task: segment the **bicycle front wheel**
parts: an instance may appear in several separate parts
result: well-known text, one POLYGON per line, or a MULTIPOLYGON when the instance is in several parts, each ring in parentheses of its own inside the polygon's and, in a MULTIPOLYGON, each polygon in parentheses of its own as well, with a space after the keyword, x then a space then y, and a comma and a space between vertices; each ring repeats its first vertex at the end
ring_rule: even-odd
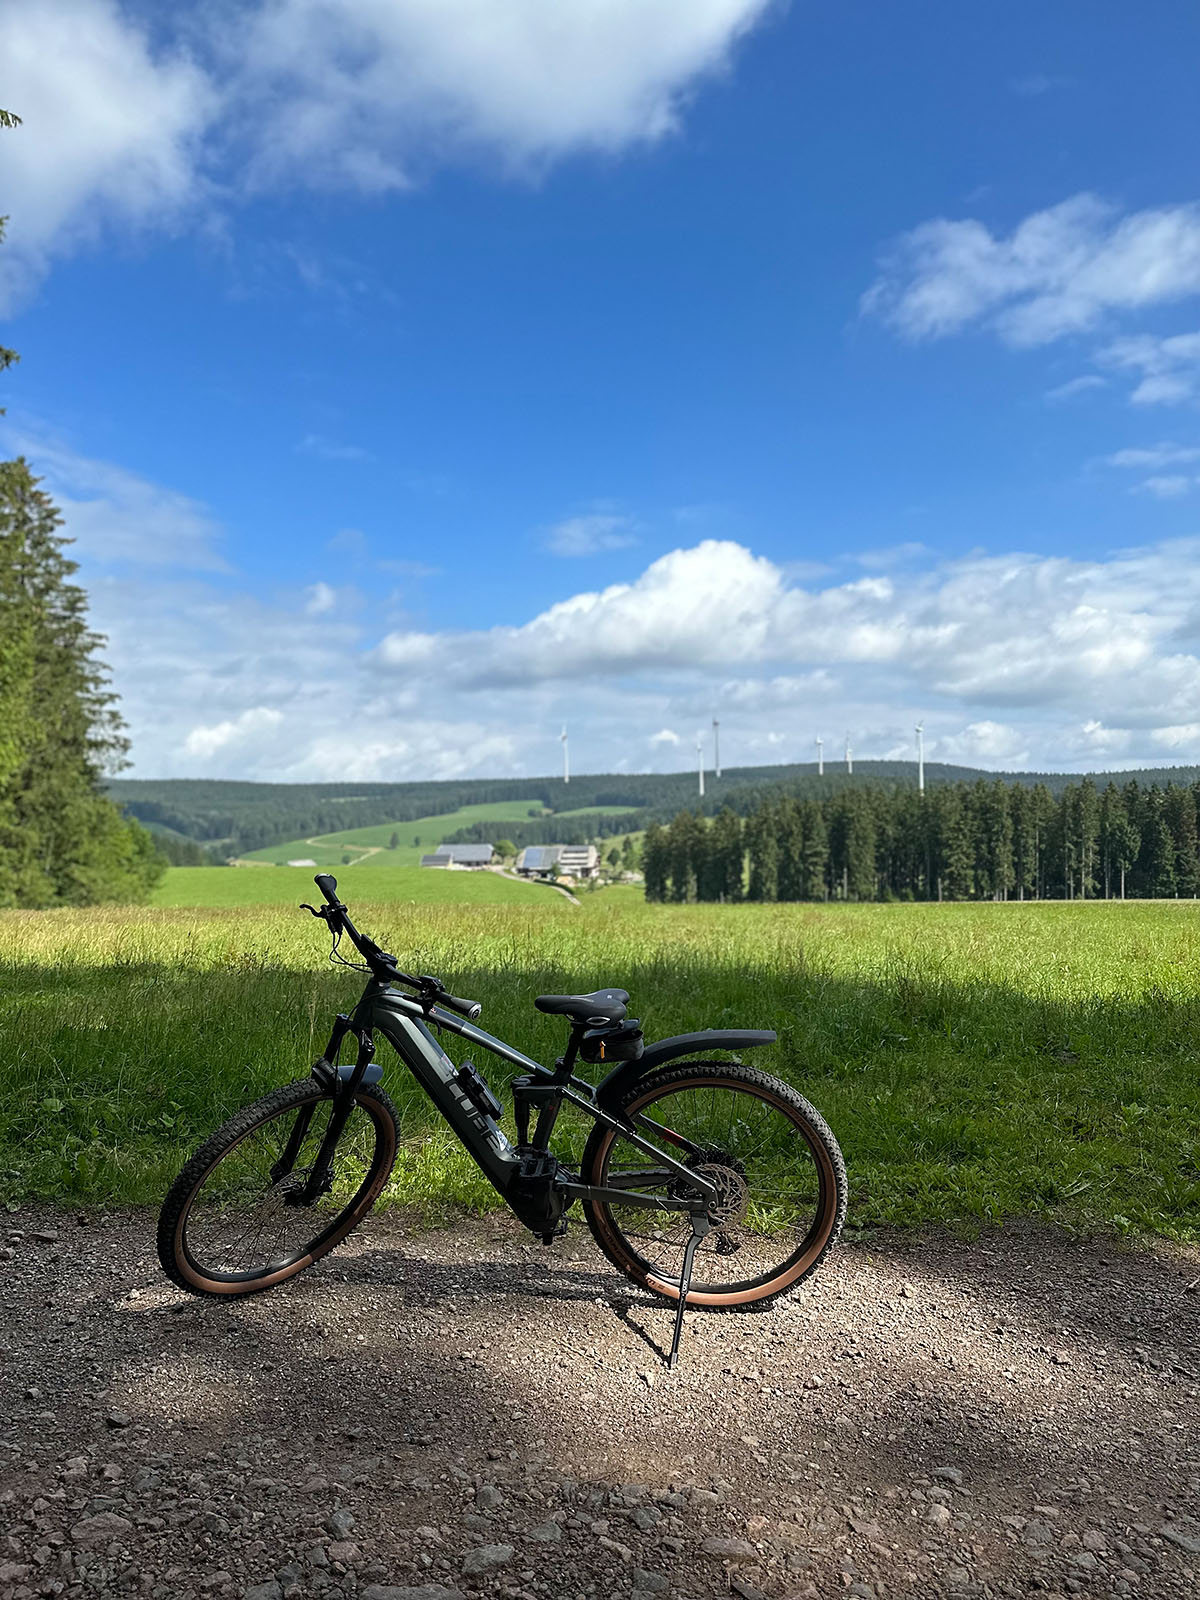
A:
MULTIPOLYGON (((718 1309, 749 1309, 789 1292, 814 1270, 840 1234, 846 1207, 845 1169, 838 1145, 823 1118, 801 1095, 777 1078, 734 1062, 713 1062, 662 1070, 635 1083, 624 1097, 620 1111, 638 1133, 715 1185, 716 1197, 709 1210, 711 1229, 697 1247, 687 1304, 718 1309)), ((587 1222, 600 1249, 626 1276, 668 1299, 679 1300, 683 1254, 692 1231, 689 1215, 655 1205, 657 1198, 684 1198, 686 1186, 655 1158, 629 1143, 618 1130, 597 1123, 589 1139, 583 1162, 584 1182, 594 1186, 633 1190, 650 1198, 633 1204, 584 1203, 587 1222)))
POLYGON ((398 1116, 388 1096, 374 1085, 359 1088, 335 1151, 328 1188, 310 1204, 298 1204, 328 1127, 334 1099, 310 1078, 278 1088, 246 1108, 215 1132, 187 1164, 166 1197, 158 1224, 158 1254, 165 1273, 179 1286, 195 1294, 238 1296, 269 1288, 296 1275, 328 1252, 357 1226, 381 1194, 394 1164, 398 1142, 398 1116))

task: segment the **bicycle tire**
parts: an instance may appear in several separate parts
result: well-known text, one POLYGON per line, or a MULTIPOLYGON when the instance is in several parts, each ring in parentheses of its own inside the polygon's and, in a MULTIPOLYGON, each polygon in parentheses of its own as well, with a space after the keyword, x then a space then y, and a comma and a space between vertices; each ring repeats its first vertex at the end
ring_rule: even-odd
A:
MULTIPOLYGON (((391 1172, 398 1148, 399 1126, 396 1110, 386 1092, 374 1085, 360 1087, 355 1096, 355 1108, 364 1111, 375 1134, 370 1163, 349 1201, 331 1217, 315 1208, 289 1207, 295 1216, 313 1212, 315 1235, 284 1260, 268 1264, 256 1274, 207 1271, 189 1247, 188 1224, 199 1196, 219 1166, 255 1132, 307 1106, 332 1105, 332 1096, 309 1078, 277 1088, 246 1107, 215 1131, 185 1165, 165 1198, 158 1221, 157 1242, 159 1260, 167 1277, 181 1288, 196 1295, 237 1296, 262 1291, 294 1277, 332 1250, 363 1220, 377 1200, 391 1172)), ((285 1215, 281 1202, 278 1215, 285 1215)))
MULTIPOLYGON (((735 1062, 693 1062, 661 1070, 637 1081, 622 1097, 618 1114, 629 1118, 677 1091, 727 1088, 744 1093, 783 1113, 812 1156, 818 1182, 817 1202, 812 1220, 797 1248, 771 1272, 756 1279, 728 1284, 706 1284, 704 1275, 717 1251, 698 1250, 688 1305, 718 1310, 751 1311, 791 1293, 819 1266, 840 1235, 846 1214, 846 1172, 840 1149, 825 1119, 805 1098, 777 1077, 735 1062)), ((632 1281, 669 1300, 678 1301, 681 1285, 638 1248, 622 1227, 618 1213, 629 1214, 630 1208, 585 1200, 583 1210, 594 1239, 606 1258, 632 1281)), ((611 1156, 620 1139, 620 1132, 596 1123, 585 1147, 582 1168, 585 1183, 604 1186, 611 1156)), ((689 1224, 676 1224, 680 1259, 689 1224)))

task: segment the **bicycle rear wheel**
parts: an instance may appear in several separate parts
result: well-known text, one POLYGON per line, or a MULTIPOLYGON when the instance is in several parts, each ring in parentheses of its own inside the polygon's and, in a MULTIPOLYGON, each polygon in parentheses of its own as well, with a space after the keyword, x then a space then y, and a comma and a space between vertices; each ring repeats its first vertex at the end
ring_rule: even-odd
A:
POLYGON ((317 1158, 334 1100, 310 1078, 281 1087, 244 1109, 214 1133, 186 1165, 166 1197, 158 1223, 158 1254, 165 1273, 180 1287, 192 1293, 223 1296, 244 1295, 280 1284, 314 1263, 348 1235, 370 1210, 390 1176, 398 1145, 398 1120, 390 1098, 376 1086, 360 1087, 335 1151, 329 1189, 309 1205, 294 1204, 317 1158), (274 1175, 294 1133, 303 1132, 287 1174, 274 1175))
MULTIPOLYGON (((711 1062, 661 1070, 632 1085, 620 1109, 641 1134, 714 1184, 718 1195, 709 1212, 712 1228, 697 1247, 687 1304, 718 1309, 747 1310, 788 1293, 815 1269, 840 1234, 846 1211, 845 1167, 831 1130, 810 1103, 780 1079, 734 1062, 711 1062)), ((684 1251, 692 1230, 688 1216, 649 1204, 585 1203, 585 1217, 600 1249, 626 1276, 668 1299, 678 1300, 684 1251)), ((590 1136, 582 1164, 585 1183, 679 1199, 685 1188, 662 1164, 623 1139, 620 1131, 597 1123, 590 1136)))

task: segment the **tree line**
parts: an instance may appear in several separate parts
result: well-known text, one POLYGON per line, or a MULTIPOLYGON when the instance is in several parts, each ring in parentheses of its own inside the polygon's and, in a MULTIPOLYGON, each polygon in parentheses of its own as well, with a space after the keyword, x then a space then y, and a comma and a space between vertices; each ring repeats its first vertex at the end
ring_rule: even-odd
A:
POLYGON ((743 819, 728 808, 711 820, 682 810, 667 827, 652 823, 645 834, 642 859, 646 898, 653 901, 991 900, 1191 897, 1200 893, 1200 783, 1097 785, 1090 779, 1069 784, 1056 795, 1046 786, 982 780, 941 785, 922 794, 911 788, 851 787, 823 799, 788 796, 766 798, 743 819))

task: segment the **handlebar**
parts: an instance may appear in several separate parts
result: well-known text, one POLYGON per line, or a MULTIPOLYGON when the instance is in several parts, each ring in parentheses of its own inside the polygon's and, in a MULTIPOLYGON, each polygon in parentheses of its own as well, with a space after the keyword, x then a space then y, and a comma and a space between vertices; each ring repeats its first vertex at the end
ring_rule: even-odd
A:
POLYGON ((469 1020, 475 1021, 481 1014, 481 1004, 454 996, 443 990, 437 996, 436 1003, 440 1006, 456 1012, 469 1020))
POLYGON ((394 958, 383 950, 376 942, 356 929, 348 914, 345 905, 337 898, 337 879, 331 874, 317 874, 314 879, 326 903, 320 911, 306 907, 325 920, 334 933, 345 932, 369 966, 374 976, 382 981, 399 981, 417 990, 427 1011, 434 1005, 453 1011, 472 1022, 482 1014, 480 1003, 452 995, 445 989, 440 980, 430 975, 415 977, 399 970, 394 958))

